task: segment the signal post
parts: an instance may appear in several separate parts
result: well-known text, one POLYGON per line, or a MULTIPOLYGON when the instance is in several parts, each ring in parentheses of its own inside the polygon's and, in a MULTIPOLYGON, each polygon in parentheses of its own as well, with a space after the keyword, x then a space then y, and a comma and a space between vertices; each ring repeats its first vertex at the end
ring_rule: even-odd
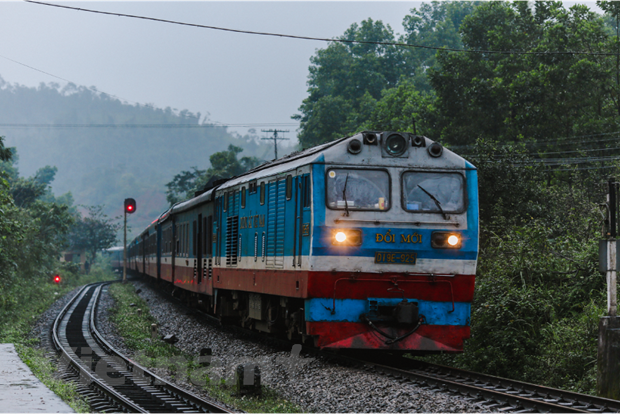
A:
POLYGON ((620 400, 620 319, 617 315, 617 273, 620 268, 620 260, 618 260, 620 244, 617 240, 620 204, 619 183, 610 177, 607 187, 608 191, 606 207, 608 213, 605 222, 604 239, 599 242, 599 270, 606 275, 607 289, 607 316, 601 316, 599 320, 597 390, 598 395, 602 397, 620 400))
POLYGON ((136 207, 136 203, 135 199, 131 198, 124 199, 124 231, 123 254, 123 280, 122 278, 123 283, 126 283, 126 276, 127 254, 127 214, 134 214, 136 207))

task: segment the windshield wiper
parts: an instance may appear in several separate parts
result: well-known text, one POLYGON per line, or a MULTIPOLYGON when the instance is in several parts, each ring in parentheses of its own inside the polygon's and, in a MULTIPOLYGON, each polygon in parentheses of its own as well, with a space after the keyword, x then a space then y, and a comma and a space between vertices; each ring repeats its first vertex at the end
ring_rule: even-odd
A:
POLYGON ((442 215, 445 220, 449 220, 450 217, 446 215, 442 207, 440 202, 436 197, 419 185, 417 186, 424 192, 434 201, 441 212, 442 215))
POLYGON ((348 204, 346 196, 346 192, 349 174, 347 173, 344 186, 343 193, 343 197, 345 204, 345 211, 344 216, 347 217, 350 215, 348 207, 348 204))

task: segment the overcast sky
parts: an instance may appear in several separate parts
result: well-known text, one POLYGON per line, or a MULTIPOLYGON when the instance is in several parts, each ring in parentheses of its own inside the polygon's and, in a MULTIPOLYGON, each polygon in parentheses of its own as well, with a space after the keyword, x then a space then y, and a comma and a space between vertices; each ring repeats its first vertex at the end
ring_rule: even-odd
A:
MULTIPOLYGON (((211 121, 226 124, 269 124, 292 131, 287 136, 293 138, 298 124, 290 119, 306 96, 309 60, 318 48, 327 47, 325 42, 288 39, 224 32, 114 16, 101 15, 15 1, 0 1, 0 75, 7 82, 35 86, 42 82, 66 82, 16 63, 7 58, 87 87, 94 86, 99 90, 131 102, 208 113, 211 121)), ((395 32, 402 33, 402 20, 412 7, 419 7, 420 2, 173 2, 56 2, 57 4, 237 29, 330 38, 340 36, 351 24, 370 17, 391 25, 395 32)), ((245 129, 231 128, 243 133, 245 129)))

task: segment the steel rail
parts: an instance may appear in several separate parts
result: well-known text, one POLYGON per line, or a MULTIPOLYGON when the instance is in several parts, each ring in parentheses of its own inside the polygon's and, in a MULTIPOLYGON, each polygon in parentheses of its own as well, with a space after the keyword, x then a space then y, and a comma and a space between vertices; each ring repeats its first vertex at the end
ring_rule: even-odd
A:
POLYGON ((110 284, 104 283, 85 285, 72 300, 63 308, 54 321, 52 329, 53 346, 61 353, 61 362, 68 372, 64 376, 82 384, 78 388, 79 392, 88 396, 92 407, 99 411, 150 412, 156 411, 169 412, 209 412, 224 413, 230 411, 220 405, 206 401, 194 394, 178 388, 122 355, 104 339, 95 327, 95 314, 98 307, 98 302, 103 285, 110 284), (107 381, 92 370, 93 364, 99 368, 99 363, 106 367, 106 373, 111 378, 107 381), (84 349, 88 350, 85 358, 84 349))
POLYGON ((212 402, 208 402, 195 394, 180 388, 158 376, 131 359, 125 356, 112 346, 96 328, 95 317, 98 308, 99 298, 102 290, 100 287, 95 294, 94 302, 95 306, 90 316, 90 330, 97 342, 107 351, 124 362, 126 370, 135 374, 149 383, 149 385, 157 384, 161 387, 165 388, 169 393, 195 406, 207 408, 210 413, 227 413, 231 412, 222 406, 212 402))
MULTIPOLYGON (((531 394, 542 396, 546 399, 552 399, 557 400, 563 405, 562 401, 571 402, 579 406, 584 406, 588 412, 620 412, 620 401, 616 400, 548 387, 515 380, 507 379, 495 376, 473 372, 417 360, 413 360, 406 358, 410 362, 404 362, 411 367, 427 373, 438 378, 446 376, 453 377, 469 382, 502 388, 510 387, 513 391, 520 391, 531 394)), ((399 358, 393 362, 403 365, 403 358, 399 358)))
POLYGON ((504 412, 573 412, 620 412, 620 401, 546 387, 514 380, 463 370, 403 357, 384 355, 379 358, 375 356, 352 357, 339 355, 335 358, 343 358, 365 370, 377 372, 396 378, 407 379, 413 382, 434 388, 438 388, 460 393, 469 397, 488 400, 491 404, 486 407, 493 408, 500 408, 504 412))
POLYGON ((97 377, 89 370, 85 366, 69 346, 68 341, 66 345, 61 340, 59 336, 59 326, 71 307, 80 299, 81 300, 87 291, 97 284, 90 284, 84 286, 75 296, 72 300, 65 305, 54 321, 52 329, 52 337, 54 346, 61 354, 61 363, 74 371, 79 377, 81 382, 87 383, 89 387, 109 401, 114 406, 125 412, 147 412, 109 386, 97 377))

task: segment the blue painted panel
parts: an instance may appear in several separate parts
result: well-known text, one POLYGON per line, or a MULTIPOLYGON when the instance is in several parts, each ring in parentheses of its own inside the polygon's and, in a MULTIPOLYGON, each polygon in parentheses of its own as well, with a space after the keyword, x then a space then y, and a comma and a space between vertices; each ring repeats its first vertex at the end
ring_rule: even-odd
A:
MULTIPOLYGON (((369 312, 369 300, 377 300, 381 306, 394 306, 403 299, 401 298, 382 298, 356 299, 336 299, 336 310, 335 314, 331 315, 331 309, 333 305, 333 299, 329 298, 314 298, 305 301, 305 320, 309 322, 317 322, 321 321, 334 322, 360 322, 360 315, 369 312)), ((469 320, 471 312, 471 304, 463 302, 455 302, 455 312, 450 312, 452 309, 452 302, 437 302, 414 299, 407 299, 408 301, 418 303, 419 314, 424 315, 427 324, 436 325, 458 325, 465 326, 469 325, 469 320)))
POLYGON ((466 172, 468 199, 468 209, 467 213, 468 225, 468 230, 472 238, 476 240, 476 254, 478 251, 479 225, 479 211, 478 188, 478 181, 477 172, 469 162, 465 162, 468 169, 466 172))
MULTIPOLYGON (((326 208, 325 199, 325 164, 312 164, 312 203, 314 211, 314 223, 315 227, 325 225, 325 212, 326 208)), ((319 161, 323 162, 323 155, 319 161)))

